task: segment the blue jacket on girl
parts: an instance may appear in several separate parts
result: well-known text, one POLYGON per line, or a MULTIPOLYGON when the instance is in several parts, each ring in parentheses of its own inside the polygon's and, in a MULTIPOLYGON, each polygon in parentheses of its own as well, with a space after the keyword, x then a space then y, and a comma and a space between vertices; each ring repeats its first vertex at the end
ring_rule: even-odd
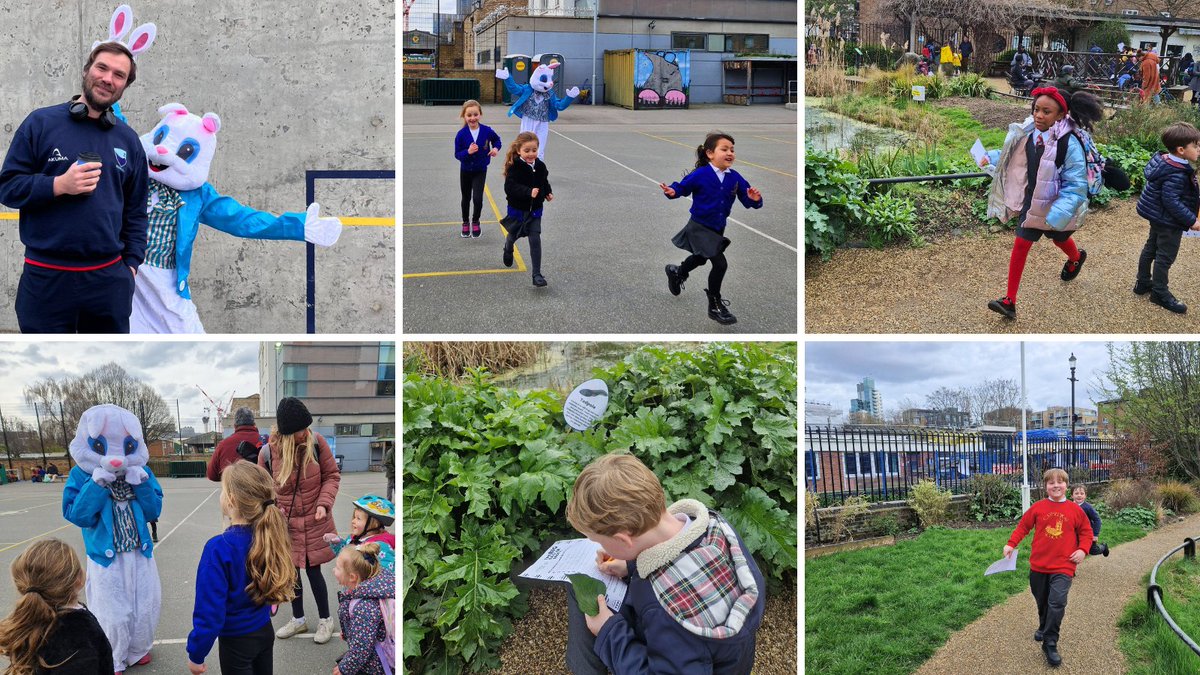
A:
POLYGON ((735 196, 747 208, 760 208, 764 205, 761 197, 756 201, 750 199, 747 192, 750 185, 739 173, 732 169, 728 169, 723 179, 718 179, 716 171, 710 163, 694 170, 681 180, 670 185, 675 192, 673 199, 692 195, 693 199, 690 211, 692 220, 717 232, 723 232, 728 217, 731 212, 735 196))
POLYGON ((500 136, 490 127, 481 123, 477 135, 478 140, 473 142, 470 128, 465 125, 460 129, 456 135, 454 143, 454 156, 461 162, 461 172, 477 172, 486 171, 491 159, 487 152, 492 148, 499 150, 503 148, 500 136), (472 142, 478 144, 478 150, 472 155, 468 150, 472 142))
MULTIPOLYGON (((63 493, 63 515, 70 522, 82 528, 86 551, 89 558, 103 567, 108 567, 115 558, 113 511, 113 500, 108 489, 95 482, 91 475, 77 465, 70 471, 63 493)), ((147 521, 159 519, 164 494, 150 467, 144 467, 148 477, 142 483, 132 486, 134 497, 130 504, 135 517, 141 544, 141 554, 147 558, 152 558, 153 545, 147 521)))

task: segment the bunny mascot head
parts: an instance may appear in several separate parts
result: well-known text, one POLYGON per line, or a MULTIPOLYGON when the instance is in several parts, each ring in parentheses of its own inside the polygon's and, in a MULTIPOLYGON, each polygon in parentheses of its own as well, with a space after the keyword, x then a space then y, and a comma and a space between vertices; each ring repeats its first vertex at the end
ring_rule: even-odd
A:
POLYGON ((133 413, 117 405, 104 404, 91 407, 81 415, 75 436, 68 446, 75 463, 64 486, 62 507, 65 518, 81 528, 87 554, 86 601, 112 646, 114 672, 121 673, 130 665, 148 662, 161 607, 161 591, 149 523, 157 520, 162 508, 163 492, 148 466, 149 454, 141 424, 133 413))
POLYGON ((521 120, 521 132, 530 131, 536 134, 539 140, 538 151, 538 158, 543 160, 547 141, 549 124, 557 119, 559 111, 566 109, 579 94, 579 87, 572 87, 566 91, 567 98, 559 99, 553 91, 555 70, 562 64, 556 61, 549 63, 541 63, 531 72, 529 84, 521 85, 514 84, 506 67, 496 70, 496 77, 502 80, 515 101, 508 111, 508 116, 517 115, 521 120))

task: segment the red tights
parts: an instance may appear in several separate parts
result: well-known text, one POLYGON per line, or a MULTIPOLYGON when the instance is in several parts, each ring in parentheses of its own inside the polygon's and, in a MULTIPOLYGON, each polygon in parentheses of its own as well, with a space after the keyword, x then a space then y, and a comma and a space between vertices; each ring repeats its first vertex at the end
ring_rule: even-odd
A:
MULTIPOLYGON (((1011 254, 1008 276, 1007 297, 1015 303, 1018 289, 1028 253, 1034 242, 1020 237, 1015 237, 1014 244, 1011 254)), ((1073 262, 1078 260, 1080 256, 1073 239, 1069 238, 1061 242, 1054 242, 1056 246, 1066 254, 1069 261, 1073 262)))

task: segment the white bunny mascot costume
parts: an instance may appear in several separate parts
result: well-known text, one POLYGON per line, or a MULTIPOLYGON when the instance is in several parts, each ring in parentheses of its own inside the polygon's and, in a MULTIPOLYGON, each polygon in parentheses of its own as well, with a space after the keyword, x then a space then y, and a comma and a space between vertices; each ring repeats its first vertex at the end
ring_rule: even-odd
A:
MULTIPOLYGON (((307 241, 320 246, 332 246, 340 236, 342 225, 338 218, 320 217, 320 204, 313 202, 304 213, 285 213, 279 217, 250 208, 220 193, 207 181, 221 120, 216 113, 192 114, 181 103, 170 103, 157 109, 162 121, 141 138, 149 164, 147 251, 136 278, 130 323, 130 333, 205 333, 188 285, 192 255, 200 223, 241 238, 307 241)), ((128 4, 117 8, 110 23, 110 41, 118 41, 133 19, 128 4)), ((136 42, 131 35, 131 51, 136 55, 148 49, 154 37, 153 24, 149 42, 136 42)))
POLYGON ((538 158, 543 160, 548 137, 548 125, 557 119, 558 112, 567 108, 579 94, 579 87, 572 87, 566 91, 567 98, 559 99, 553 91, 554 69, 562 65, 557 61, 549 64, 541 63, 532 71, 528 84, 520 85, 513 83, 507 68, 496 69, 496 77, 504 82, 506 88, 515 100, 508 112, 508 116, 517 115, 521 120, 520 132, 531 131, 537 135, 539 141, 538 150, 538 158))
POLYGON ((63 515, 68 521, 82 528, 87 555, 86 600, 112 646, 115 673, 121 674, 128 666, 147 663, 161 609, 161 589, 148 522, 159 518, 164 495, 153 473, 146 466, 149 456, 139 421, 133 413, 116 405, 105 404, 86 409, 68 449, 77 465, 72 468, 63 492, 63 515))

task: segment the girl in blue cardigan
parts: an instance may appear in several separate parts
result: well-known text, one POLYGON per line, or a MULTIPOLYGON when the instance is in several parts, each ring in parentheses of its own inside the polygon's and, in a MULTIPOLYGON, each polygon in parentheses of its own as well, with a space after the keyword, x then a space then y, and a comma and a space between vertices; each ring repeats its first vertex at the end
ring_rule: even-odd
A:
POLYGON ((206 542, 198 568, 192 630, 187 640, 188 668, 192 675, 206 672, 205 658, 218 638, 220 670, 226 674, 249 675, 272 675, 274 631, 271 624, 270 605, 288 602, 293 598, 296 570, 291 563, 290 540, 282 513, 275 503, 274 485, 270 474, 262 467, 240 459, 222 472, 221 509, 231 526, 206 542))
POLYGON ((462 221, 461 238, 481 237, 480 215, 487 168, 491 158, 496 156, 502 146, 500 137, 493 129, 479 122, 482 112, 480 102, 468 99, 462 106, 460 116, 465 125, 456 134, 454 145, 454 155, 460 162, 460 180, 462 221), (473 204, 473 214, 468 222, 468 206, 473 204))
POLYGON ((708 261, 712 265, 709 276, 709 288, 705 289, 709 301, 708 316, 721 324, 736 324, 736 318, 727 308, 729 301, 722 299, 720 289, 728 264, 723 252, 731 242, 723 235, 736 196, 746 208, 762 208, 762 195, 731 167, 735 159, 734 140, 730 135, 713 131, 698 148, 695 169, 681 180, 670 185, 661 182, 659 186, 669 199, 692 195, 691 217, 685 226, 672 239, 673 244, 691 254, 679 265, 665 265, 669 291, 674 295, 679 295, 690 272, 708 261))

